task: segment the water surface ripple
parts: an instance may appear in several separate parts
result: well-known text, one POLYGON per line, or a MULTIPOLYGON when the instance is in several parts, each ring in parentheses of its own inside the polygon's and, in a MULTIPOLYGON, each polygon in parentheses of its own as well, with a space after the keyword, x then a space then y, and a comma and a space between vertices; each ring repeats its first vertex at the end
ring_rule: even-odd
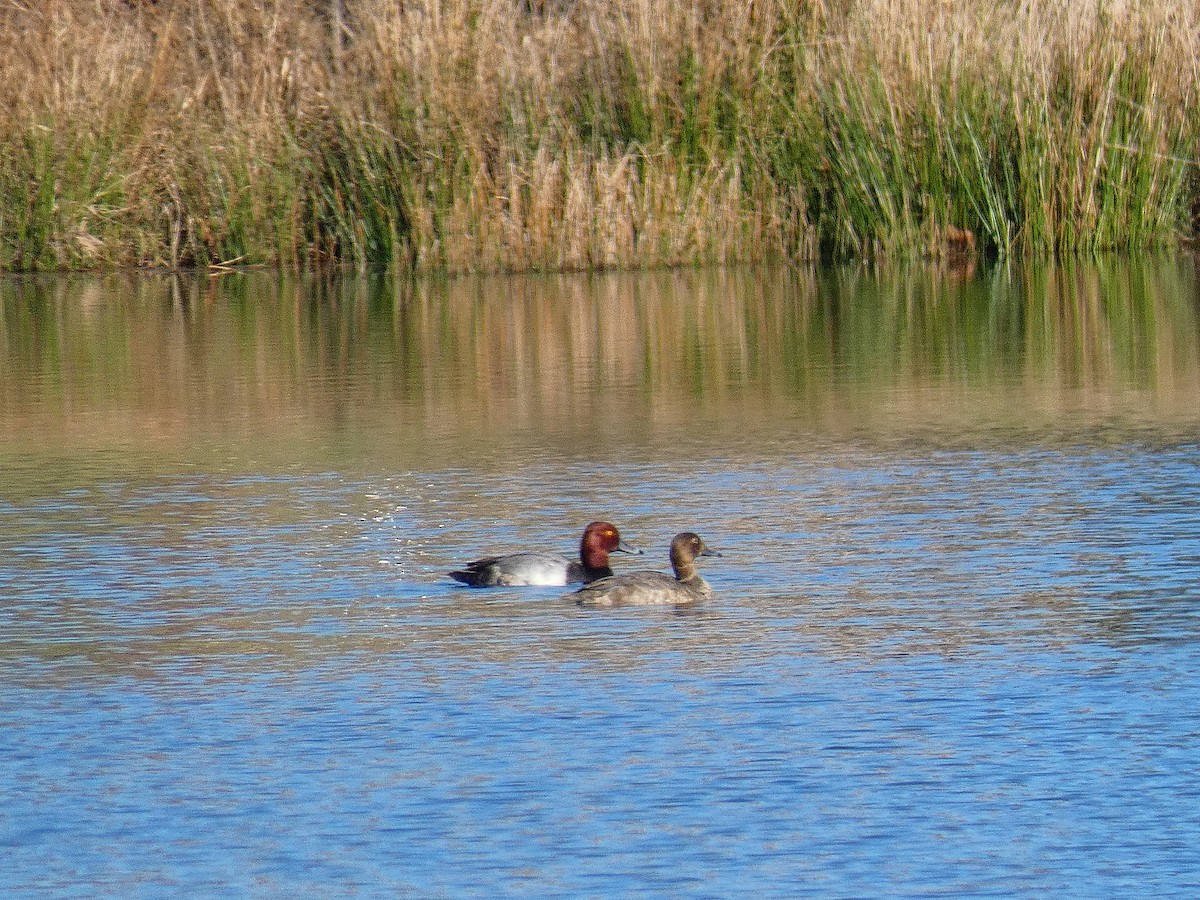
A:
POLYGON ((428 286, 412 296, 387 283, 303 284, 168 285, 79 297, 3 287, 0 474, 0 893, 13 896, 609 896, 1184 897, 1200 891, 1200 412, 1194 272, 1182 264, 1151 269, 796 280, 757 273, 428 286), (647 556, 614 564, 663 568, 671 534, 693 528, 724 555, 702 561, 716 597, 695 609, 583 610, 554 588, 470 591, 444 573, 486 550, 533 545, 570 550, 591 518, 611 518, 647 556))

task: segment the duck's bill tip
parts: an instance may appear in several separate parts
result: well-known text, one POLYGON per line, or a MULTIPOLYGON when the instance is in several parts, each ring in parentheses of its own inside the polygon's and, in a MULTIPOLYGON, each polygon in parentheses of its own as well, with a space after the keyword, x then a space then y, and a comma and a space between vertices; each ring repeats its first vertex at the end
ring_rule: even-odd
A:
POLYGON ((617 552, 635 555, 643 555, 644 551, 641 549, 628 544, 623 541, 618 545, 613 552, 617 552))

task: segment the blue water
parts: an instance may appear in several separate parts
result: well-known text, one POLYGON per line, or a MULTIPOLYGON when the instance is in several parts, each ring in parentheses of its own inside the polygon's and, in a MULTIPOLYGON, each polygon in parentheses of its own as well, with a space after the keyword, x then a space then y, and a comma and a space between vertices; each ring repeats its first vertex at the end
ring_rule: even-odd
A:
POLYGON ((690 460, 645 457, 601 465, 570 453, 527 460, 500 480, 482 468, 224 473, 216 466, 122 476, 115 459, 0 503, 0 894, 15 896, 645 896, 1150 897, 1195 895, 1200 884, 1200 445, 1136 433, 1066 442, 1029 435, 966 435, 948 443, 817 437, 802 448, 694 445, 690 460), (444 570, 489 548, 531 544, 571 547, 583 519, 565 510, 596 499, 657 568, 673 531, 692 526, 724 554, 704 563, 717 597, 698 609, 579 610, 557 589, 471 591, 444 578, 444 570))
POLYGON ((0 280, 0 897, 311 897, 684 896, 1153 898, 1200 896, 1200 276, 1192 259, 918 273, 722 271, 420 283, 273 277, 0 280), (571 552, 588 520, 608 518, 647 555, 613 564, 664 569, 671 535, 693 529, 724 555, 701 560, 716 595, 693 609, 582 610, 559 588, 467 590, 444 573, 487 552, 537 546, 571 552))

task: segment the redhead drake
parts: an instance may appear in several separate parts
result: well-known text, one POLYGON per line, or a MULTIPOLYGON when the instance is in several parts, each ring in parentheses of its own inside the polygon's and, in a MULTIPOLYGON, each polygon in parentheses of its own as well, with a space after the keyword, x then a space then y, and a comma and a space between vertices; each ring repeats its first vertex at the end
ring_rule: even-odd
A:
POLYGON ((711 586, 696 572, 695 559, 700 556, 720 556, 718 552, 707 547, 696 533, 684 532, 675 536, 671 543, 670 556, 674 577, 655 571, 639 571, 604 578, 588 583, 574 594, 578 605, 594 607, 608 607, 620 605, 652 605, 683 604, 705 599, 711 595, 711 586))
POLYGON ((560 586, 575 582, 588 583, 614 574, 609 565, 609 553, 614 552, 641 554, 642 550, 631 547, 623 542, 616 527, 609 522, 597 521, 589 524, 582 533, 579 562, 554 553, 532 551, 483 558, 470 563, 461 570, 449 572, 451 577, 465 584, 475 587, 508 586, 560 586))

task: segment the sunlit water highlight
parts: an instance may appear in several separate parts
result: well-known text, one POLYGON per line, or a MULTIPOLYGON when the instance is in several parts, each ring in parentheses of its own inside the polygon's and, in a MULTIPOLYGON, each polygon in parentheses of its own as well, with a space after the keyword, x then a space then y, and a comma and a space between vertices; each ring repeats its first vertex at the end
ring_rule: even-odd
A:
POLYGON ((0 287, 0 598, 0 893, 75 896, 503 896, 507 895, 1186 896, 1200 890, 1200 586, 1200 343, 1190 263, 972 276, 831 274, 810 280, 774 273, 464 282, 402 289, 385 282, 23 282, 0 287), (648 556, 615 565, 663 567, 671 534, 692 527, 724 554, 703 563, 717 596, 694 609, 580 610, 557 589, 469 591, 443 574, 486 550, 531 545, 571 550, 588 519, 611 518, 648 556))

